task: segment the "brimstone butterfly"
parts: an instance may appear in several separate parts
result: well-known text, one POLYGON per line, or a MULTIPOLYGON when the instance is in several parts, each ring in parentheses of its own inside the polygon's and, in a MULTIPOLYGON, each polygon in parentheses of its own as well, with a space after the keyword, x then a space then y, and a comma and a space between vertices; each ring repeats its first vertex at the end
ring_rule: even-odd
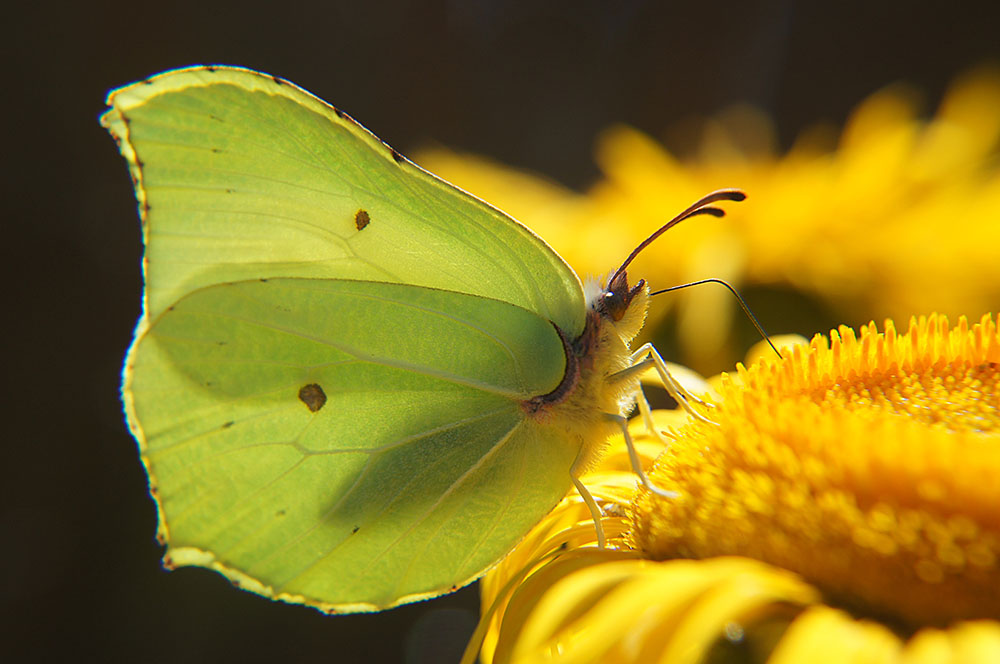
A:
MULTIPOLYGON (((645 320, 649 288, 642 282, 630 288, 623 268, 602 288, 585 289, 572 269, 534 233, 494 208, 421 170, 338 110, 286 81, 239 67, 202 67, 170 71, 111 92, 101 122, 116 139, 133 177, 146 245, 144 311, 123 369, 123 400, 159 512, 158 539, 167 545, 166 566, 199 565, 213 568, 247 590, 329 611, 377 610, 449 592, 475 579, 496 562, 576 484, 597 517, 597 506, 576 477, 593 461, 636 402, 640 369, 663 363, 648 346, 633 355, 628 346, 645 320)), ((717 210, 706 203, 743 196, 726 190, 699 202, 678 218, 717 210)))

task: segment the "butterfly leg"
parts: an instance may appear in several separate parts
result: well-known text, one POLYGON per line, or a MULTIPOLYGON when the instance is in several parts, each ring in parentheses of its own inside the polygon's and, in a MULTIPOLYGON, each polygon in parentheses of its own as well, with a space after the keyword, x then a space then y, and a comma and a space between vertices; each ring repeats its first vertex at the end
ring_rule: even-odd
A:
POLYGON ((633 470, 639 479, 642 485, 654 493, 663 497, 673 499, 678 498, 680 494, 675 491, 671 491, 663 489, 657 486, 649 479, 644 470, 628 429, 627 423, 628 419, 620 415, 606 414, 606 416, 614 421, 621 428, 628 452, 631 465, 633 470))
POLYGON ((647 432, 656 437, 665 447, 671 443, 655 424, 652 414, 652 410, 644 393, 641 384, 635 397, 635 401, 647 432))
POLYGON ((572 479, 575 486, 590 511, 595 527, 597 537, 598 547, 602 549, 606 548, 606 539, 601 519, 603 515, 600 509, 592 495, 579 478, 573 475, 572 479))
MULTIPOLYGON (((666 446, 670 442, 655 425, 652 415, 652 411, 643 391, 640 383, 634 399, 648 433, 655 436, 666 446)), ((608 383, 631 380, 642 373, 652 365, 652 360, 648 359, 633 363, 627 368, 608 377, 608 383)))
POLYGON ((691 400, 707 408, 716 408, 715 404, 704 400, 689 392, 670 374, 665 362, 651 343, 646 343, 633 353, 630 357, 631 361, 635 362, 641 358, 645 358, 649 360, 657 367, 657 371, 664 383, 668 383, 678 392, 686 398, 691 400))
POLYGON ((694 409, 689 402, 691 401, 708 408, 714 408, 714 405, 685 390, 672 376, 663 360, 652 344, 646 343, 631 355, 631 359, 634 363, 632 367, 645 366, 654 366, 670 396, 695 419, 710 424, 718 424, 694 409))

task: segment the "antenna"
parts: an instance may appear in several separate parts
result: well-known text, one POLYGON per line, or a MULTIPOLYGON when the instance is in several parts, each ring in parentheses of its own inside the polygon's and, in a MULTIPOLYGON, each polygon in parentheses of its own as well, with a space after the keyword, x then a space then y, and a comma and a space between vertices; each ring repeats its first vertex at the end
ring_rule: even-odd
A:
POLYGON ((717 278, 708 278, 656 291, 651 293, 650 297, 661 294, 707 283, 717 283, 724 286, 736 297, 745 313, 761 336, 769 345, 779 358, 783 357, 774 345, 745 301, 735 288, 725 281, 717 278))
POLYGON ((666 231, 684 220, 692 217, 706 214, 716 217, 724 217, 725 211, 711 206, 712 203, 725 200, 738 202, 746 199, 746 194, 739 189, 721 189, 710 193, 701 198, 661 227, 636 247, 614 274, 608 282, 609 286, 616 283, 618 278, 637 255, 646 247, 666 231))

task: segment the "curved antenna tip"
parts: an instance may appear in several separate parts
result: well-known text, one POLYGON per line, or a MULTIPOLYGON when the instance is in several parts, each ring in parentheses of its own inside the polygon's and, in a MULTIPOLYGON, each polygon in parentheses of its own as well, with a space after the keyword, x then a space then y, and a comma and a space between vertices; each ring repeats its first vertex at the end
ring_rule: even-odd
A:
POLYGON ((695 216, 706 215, 721 217, 726 213, 722 210, 711 205, 718 201, 728 201, 739 202, 746 199, 746 193, 739 189, 732 188, 716 190, 701 198, 661 227, 637 246, 614 273, 609 282, 609 287, 618 280, 632 260, 647 246, 668 229, 684 220, 695 216))
POLYGON ((734 188, 715 190, 700 200, 705 204, 721 200, 726 200, 736 202, 741 202, 747 198, 747 194, 742 190, 734 188))

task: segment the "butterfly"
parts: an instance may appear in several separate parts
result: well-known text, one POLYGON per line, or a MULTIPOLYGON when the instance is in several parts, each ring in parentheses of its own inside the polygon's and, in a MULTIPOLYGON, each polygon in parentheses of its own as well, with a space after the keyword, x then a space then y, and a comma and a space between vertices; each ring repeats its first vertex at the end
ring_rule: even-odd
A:
POLYGON ((158 540, 166 545, 165 566, 199 565, 216 570, 247 591, 332 612, 374 611, 446 593, 473 581, 497 562, 575 485, 593 512, 601 544, 600 510, 578 476, 595 462, 610 435, 627 431, 624 418, 637 404, 648 416, 638 374, 653 366, 671 386, 663 361, 652 347, 629 348, 645 320, 650 290, 642 280, 630 286, 625 269, 637 252, 674 223, 697 214, 722 214, 711 202, 743 199, 739 191, 723 189, 697 202, 644 242, 605 282, 586 286, 553 249, 520 222, 412 164, 341 111, 285 80, 247 69, 221 66, 172 70, 110 92, 101 122, 115 139, 132 175, 145 242, 143 311, 123 368, 122 395, 128 426, 136 439, 159 515, 158 540))

